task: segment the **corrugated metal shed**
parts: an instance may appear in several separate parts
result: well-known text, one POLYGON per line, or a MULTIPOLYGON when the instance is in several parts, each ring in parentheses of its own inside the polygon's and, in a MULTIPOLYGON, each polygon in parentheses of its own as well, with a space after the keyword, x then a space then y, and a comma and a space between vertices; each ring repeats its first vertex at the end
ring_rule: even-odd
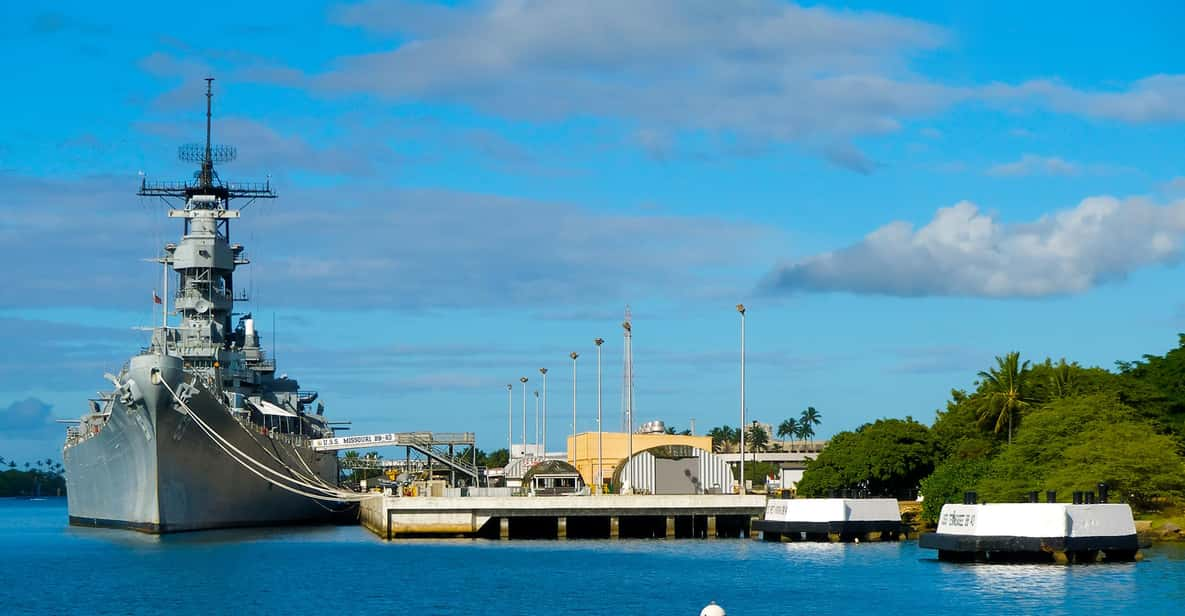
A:
POLYGON ((613 478, 614 489, 618 489, 632 480, 634 491, 655 494, 700 494, 716 492, 728 493, 735 480, 730 465, 719 456, 703 449, 686 446, 660 446, 639 452, 617 469, 613 478))

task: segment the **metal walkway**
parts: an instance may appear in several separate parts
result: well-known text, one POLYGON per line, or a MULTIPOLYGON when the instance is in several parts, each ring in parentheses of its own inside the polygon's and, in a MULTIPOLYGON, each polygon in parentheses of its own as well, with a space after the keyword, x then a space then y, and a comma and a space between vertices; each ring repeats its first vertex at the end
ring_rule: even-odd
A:
POLYGON ((424 455, 430 460, 435 460, 451 470, 469 477, 477 484, 479 473, 476 463, 475 435, 471 432, 457 433, 409 432, 346 436, 311 440, 311 447, 317 451, 332 451, 392 446, 413 449, 424 455), (457 454, 456 446, 465 446, 469 448, 468 453, 475 457, 471 460, 457 454))

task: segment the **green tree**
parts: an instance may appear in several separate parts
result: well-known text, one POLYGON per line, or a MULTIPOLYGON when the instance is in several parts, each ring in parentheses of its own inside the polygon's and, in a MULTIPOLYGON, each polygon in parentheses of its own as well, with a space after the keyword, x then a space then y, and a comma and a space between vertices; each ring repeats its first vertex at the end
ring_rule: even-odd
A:
POLYGON ((813 438, 815 434, 815 427, 821 424, 821 415, 813 406, 809 406, 800 414, 799 423, 799 436, 805 440, 810 438, 813 447, 813 438))
POLYGON ((791 448, 793 451, 795 440, 798 435, 799 426, 796 418, 791 417, 784 420, 780 423, 777 429, 777 435, 784 440, 789 437, 791 441, 791 448))
POLYGON ((1180 334, 1177 347, 1161 355, 1145 354, 1141 360, 1116 362, 1121 382, 1121 401, 1137 409, 1144 416, 1171 430, 1180 437, 1185 437, 1185 334, 1180 334))
POLYGON ((1015 442, 992 460, 987 473, 977 486, 980 493, 992 501, 1018 501, 1031 490, 1057 490, 1064 500, 1072 491, 1093 489, 1099 482, 1107 483, 1117 497, 1121 495, 1137 508, 1148 509, 1162 499, 1178 501, 1185 496, 1185 461, 1179 453, 1179 444, 1171 437, 1157 432, 1155 424, 1141 417, 1136 410, 1122 403, 1114 392, 1063 399, 1047 404, 1031 412, 1015 442))
POLYGON ((1020 362, 1019 352, 1011 352, 1003 356, 996 356, 997 365, 992 369, 979 372, 980 386, 974 397, 977 413, 980 425, 992 428, 996 434, 1007 429, 1008 443, 1012 442, 1013 425, 1018 421, 1018 416, 1029 407, 1032 401, 1026 389, 1026 381, 1029 371, 1029 361, 1020 362))
POLYGON ((987 472, 990 462, 983 458, 952 458, 938 466, 933 473, 920 482, 920 491, 924 498, 921 519, 930 524, 936 524, 944 504, 961 502, 964 492, 974 490, 978 482, 987 472))
POLYGON ((802 480, 797 484, 800 495, 811 497, 823 497, 833 490, 862 490, 874 495, 905 497, 918 487, 920 481, 932 472, 938 459, 938 449, 928 427, 908 417, 903 419, 882 419, 862 426, 854 431, 836 434, 826 449, 808 464, 802 480))
POLYGON ((713 450, 718 453, 726 451, 733 445, 738 444, 739 434, 739 430, 732 428, 726 424, 709 430, 708 434, 712 439, 713 450))
POLYGON ((746 438, 746 443, 747 447, 753 454, 753 459, 756 463, 756 454, 767 449, 769 442, 769 436, 763 427, 754 422, 747 431, 746 438))
POLYGON ((477 452, 478 465, 490 468, 494 468, 505 467, 509 462, 509 455, 506 447, 487 453, 479 449, 477 452))

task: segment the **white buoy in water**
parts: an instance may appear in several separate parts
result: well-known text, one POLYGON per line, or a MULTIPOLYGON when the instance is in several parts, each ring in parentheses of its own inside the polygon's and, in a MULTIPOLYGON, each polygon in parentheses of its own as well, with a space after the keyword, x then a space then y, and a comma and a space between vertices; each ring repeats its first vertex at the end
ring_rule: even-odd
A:
POLYGON ((709 604, 700 611, 700 616, 726 616, 726 611, 712 600, 709 604))

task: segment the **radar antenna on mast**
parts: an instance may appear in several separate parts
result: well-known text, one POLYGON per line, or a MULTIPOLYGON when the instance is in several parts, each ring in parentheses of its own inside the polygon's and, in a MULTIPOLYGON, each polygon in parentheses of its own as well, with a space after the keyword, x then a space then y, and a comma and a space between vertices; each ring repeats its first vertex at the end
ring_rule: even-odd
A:
POLYGON ((188 203, 195 195, 212 196, 220 207, 227 208, 231 199, 240 198, 249 199, 248 204, 256 199, 277 197, 270 187, 270 179, 264 183, 238 183, 222 184, 214 168, 215 163, 229 163, 237 158, 237 149, 233 146, 212 144, 212 87, 213 77, 206 77, 206 96, 207 100, 206 119, 206 139, 204 144, 194 143, 183 145, 178 148, 178 157, 181 161, 200 163, 200 169, 194 173, 194 181, 168 182, 148 182, 143 177, 138 195, 159 197, 165 200, 172 198, 183 199, 188 203))

